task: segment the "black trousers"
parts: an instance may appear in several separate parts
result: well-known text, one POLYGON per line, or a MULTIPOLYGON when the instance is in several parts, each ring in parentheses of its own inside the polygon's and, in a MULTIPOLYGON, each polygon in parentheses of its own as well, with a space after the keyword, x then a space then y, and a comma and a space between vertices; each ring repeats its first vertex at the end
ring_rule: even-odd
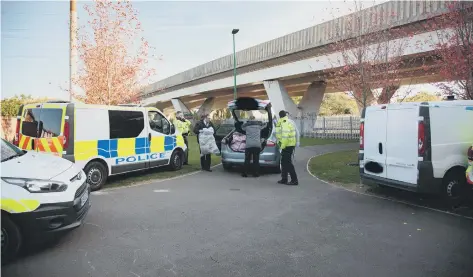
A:
POLYGON ((297 176, 295 170, 292 160, 293 155, 295 148, 294 146, 289 146, 284 149, 282 149, 281 154, 281 165, 282 169, 281 172, 282 180, 284 181, 288 181, 288 174, 290 175, 291 179, 291 181, 296 182, 298 182, 297 176))
POLYGON ((261 148, 256 147, 245 148, 244 174, 248 174, 251 172, 255 176, 259 176, 259 162, 260 152, 261 148), (252 159, 252 166, 250 166, 250 162, 252 159))
POLYGON ((184 164, 187 164, 188 162, 189 151, 188 138, 188 134, 183 134, 182 136, 186 146, 185 157, 184 164))
POLYGON ((210 170, 211 164, 211 154, 207 154, 202 156, 201 156, 200 160, 201 162, 201 166, 202 170, 210 170))

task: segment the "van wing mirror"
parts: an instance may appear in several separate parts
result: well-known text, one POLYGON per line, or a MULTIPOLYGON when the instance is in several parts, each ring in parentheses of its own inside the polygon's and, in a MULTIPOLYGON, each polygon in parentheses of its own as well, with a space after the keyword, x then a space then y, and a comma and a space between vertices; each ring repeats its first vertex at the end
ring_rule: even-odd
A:
POLYGON ((172 122, 171 124, 170 131, 171 134, 174 134, 176 130, 175 131, 175 126, 172 122))

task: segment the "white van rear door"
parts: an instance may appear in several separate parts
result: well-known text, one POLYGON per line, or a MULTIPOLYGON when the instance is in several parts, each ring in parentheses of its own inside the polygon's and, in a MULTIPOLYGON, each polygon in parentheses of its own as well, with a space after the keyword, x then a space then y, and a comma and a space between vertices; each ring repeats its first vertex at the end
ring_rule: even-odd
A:
POLYGON ((386 142, 387 110, 381 106, 372 106, 367 108, 366 109, 364 123, 364 164, 365 174, 386 178, 386 153, 384 149, 386 142))
POLYGON ((419 114, 419 105, 392 105, 388 106, 387 142, 386 149, 387 178, 411 184, 414 186, 417 184, 418 174, 418 136, 419 114))

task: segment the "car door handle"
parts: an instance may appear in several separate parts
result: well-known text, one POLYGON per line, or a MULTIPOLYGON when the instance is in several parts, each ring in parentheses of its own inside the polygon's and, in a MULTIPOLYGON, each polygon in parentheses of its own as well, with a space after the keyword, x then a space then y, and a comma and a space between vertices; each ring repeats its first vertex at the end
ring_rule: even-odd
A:
POLYGON ((148 136, 148 143, 150 147, 151 144, 151 133, 149 133, 148 136))
POLYGON ((378 146, 379 149, 377 150, 379 150, 379 154, 383 154, 383 152, 382 143, 380 142, 378 146))

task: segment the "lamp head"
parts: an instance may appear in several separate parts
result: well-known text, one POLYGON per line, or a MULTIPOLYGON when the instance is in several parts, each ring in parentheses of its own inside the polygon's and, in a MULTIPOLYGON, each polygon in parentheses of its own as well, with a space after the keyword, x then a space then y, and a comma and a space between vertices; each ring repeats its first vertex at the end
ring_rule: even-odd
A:
POLYGON ((233 29, 232 32, 233 35, 237 34, 239 31, 239 29, 233 29))

